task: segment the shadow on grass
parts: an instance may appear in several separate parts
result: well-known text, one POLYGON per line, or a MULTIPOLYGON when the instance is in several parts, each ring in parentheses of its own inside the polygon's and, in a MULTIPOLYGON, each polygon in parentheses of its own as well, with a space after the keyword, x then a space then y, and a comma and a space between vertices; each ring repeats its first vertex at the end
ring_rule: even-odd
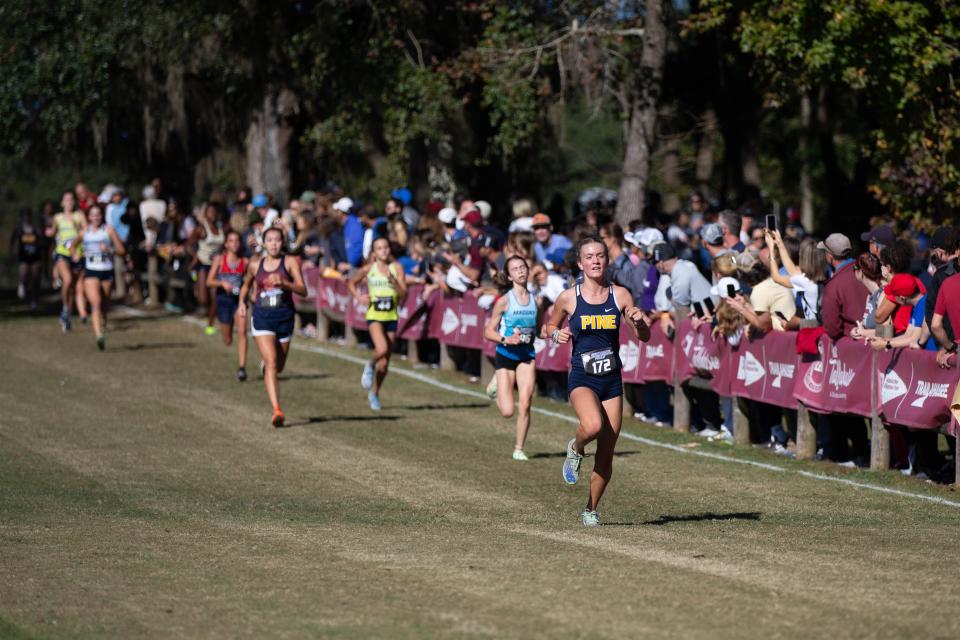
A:
POLYGON ((602 523, 602 526, 662 526, 673 523, 682 522, 729 521, 733 520, 752 521, 760 521, 762 513, 758 512, 742 512, 719 514, 707 512, 706 513, 685 515, 661 515, 657 519, 636 523, 620 522, 602 523))
POLYGON ((491 407, 491 403, 460 403, 458 404, 428 404, 404 406, 390 407, 394 409, 417 411, 424 410, 466 409, 491 407))
POLYGON ((292 375, 281 374, 279 378, 280 381, 307 380, 312 380, 328 378, 330 377, 330 374, 290 374, 292 375))
MULTIPOLYGON (((529 459, 563 458, 567 457, 565 452, 552 452, 550 453, 537 453, 528 455, 529 459)), ((640 451, 614 451, 614 457, 623 457, 637 455, 641 453, 640 451)))
POLYGON ((174 349, 191 349, 196 348, 196 344, 189 342, 159 342, 155 343, 138 343, 113 347, 109 350, 114 351, 142 351, 151 350, 174 349))
POLYGON ((303 421, 292 422, 286 423, 285 427, 309 426, 311 425, 342 422, 362 422, 385 421, 396 421, 400 419, 400 416, 384 415, 367 415, 365 416, 355 415, 349 416, 316 416, 310 417, 303 421))

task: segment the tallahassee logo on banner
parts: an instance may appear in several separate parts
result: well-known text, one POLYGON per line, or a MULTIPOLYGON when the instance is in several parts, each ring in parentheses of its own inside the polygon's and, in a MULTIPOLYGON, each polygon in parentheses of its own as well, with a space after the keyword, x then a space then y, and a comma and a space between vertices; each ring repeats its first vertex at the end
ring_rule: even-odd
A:
POLYGON ((640 347, 636 342, 630 341, 620 345, 620 357, 622 364, 622 368, 624 372, 631 372, 637 369, 640 359, 640 347))

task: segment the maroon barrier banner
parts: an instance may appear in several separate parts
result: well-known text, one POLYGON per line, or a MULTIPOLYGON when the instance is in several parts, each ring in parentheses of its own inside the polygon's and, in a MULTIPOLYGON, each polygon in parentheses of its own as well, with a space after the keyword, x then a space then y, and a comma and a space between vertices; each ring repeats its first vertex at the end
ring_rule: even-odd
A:
POLYGON ((406 296, 398 310, 398 327, 397 334, 400 339, 419 340, 426 337, 429 312, 427 301, 424 296, 424 286, 419 284, 408 286, 406 296))
POLYGON ((294 303, 298 306, 315 306, 317 298, 317 289, 320 278, 320 270, 311 263, 307 262, 302 264, 302 275, 307 291, 307 295, 303 297, 294 294, 294 303))
POLYGON ((731 368, 729 353, 730 349, 726 339, 721 337, 713 338, 711 326, 704 325, 694 330, 690 320, 685 320, 679 324, 677 332, 676 369, 680 381, 684 382, 693 377, 709 377, 711 386, 719 395, 730 396, 730 376, 723 373, 731 368))
POLYGON ((871 416, 871 386, 874 382, 872 356, 872 349, 846 336, 836 343, 823 335, 819 342, 820 356, 803 355, 795 379, 794 396, 813 410, 824 413, 841 411, 867 417, 871 416))
POLYGON ((483 329, 486 318, 486 312, 478 306, 476 298, 472 296, 457 297, 444 295, 435 300, 430 315, 428 332, 430 337, 437 339, 443 344, 472 349, 483 349, 483 329))
POLYGON ((936 365, 936 352, 913 349, 900 349, 880 354, 878 363, 879 409, 888 423, 918 428, 937 428, 951 421, 950 405, 960 374, 957 368, 941 369, 936 365))
MULTIPOLYGON (((368 306, 361 303, 359 299, 349 296, 349 289, 346 290, 349 297, 348 306, 344 321, 346 325, 352 328, 362 330, 367 330, 368 326, 365 316, 368 306)), ((361 283, 355 287, 360 295, 367 292, 367 288, 365 283, 361 283)))
POLYGON ((620 357, 623 367, 622 371, 624 382, 631 383, 641 383, 645 381, 671 381, 673 374, 673 344, 662 331, 659 322, 651 326, 651 337, 647 343, 640 343, 631 327, 621 324, 620 339, 620 357))
POLYGON ((318 280, 317 291, 317 303, 318 309, 328 311, 335 315, 345 317, 350 306, 350 301, 351 297, 346 282, 340 279, 326 278, 322 278, 318 280))
POLYGON ((537 370, 556 372, 569 372, 572 353, 572 343, 568 342, 564 344, 555 344, 551 339, 543 340, 535 340, 536 357, 535 361, 537 370))
POLYGON ((799 364, 796 349, 796 333, 772 331, 751 339, 744 338, 737 347, 731 349, 731 369, 735 368, 736 374, 731 381, 731 392, 734 395, 790 409, 797 409, 798 403, 794 395, 794 378, 799 364))

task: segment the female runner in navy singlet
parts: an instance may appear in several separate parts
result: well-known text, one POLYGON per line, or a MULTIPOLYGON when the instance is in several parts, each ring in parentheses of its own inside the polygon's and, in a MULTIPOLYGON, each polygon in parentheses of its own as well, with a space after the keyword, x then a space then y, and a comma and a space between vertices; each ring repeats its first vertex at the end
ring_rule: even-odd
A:
POLYGON ((598 526, 597 506, 611 478, 614 450, 621 426, 623 409, 622 400, 623 387, 619 351, 620 319, 627 320, 640 341, 646 342, 650 335, 648 318, 635 304, 628 289, 607 283, 605 274, 609 262, 605 246, 599 238, 590 236, 581 240, 576 245, 579 266, 583 275, 583 282, 565 291, 557 298, 549 321, 544 328, 544 333, 556 343, 562 344, 572 340, 573 345, 568 384, 569 396, 580 423, 575 435, 568 443, 566 458, 563 465, 563 479, 568 484, 577 484, 585 446, 597 439, 596 458, 590 480, 589 498, 581 517, 584 526, 598 526), (569 327, 562 326, 569 317, 569 327))
POLYGON ((285 418, 279 403, 279 387, 277 377, 283 371, 294 329, 294 310, 293 293, 306 296, 306 290, 299 265, 295 258, 282 254, 284 241, 282 230, 272 226, 263 233, 264 253, 249 262, 240 293, 240 304, 237 312, 239 320, 245 321, 247 317, 247 304, 249 290, 254 286, 254 303, 251 315, 251 331, 263 359, 264 380, 267 393, 274 410, 272 421, 273 427, 283 427, 285 418))

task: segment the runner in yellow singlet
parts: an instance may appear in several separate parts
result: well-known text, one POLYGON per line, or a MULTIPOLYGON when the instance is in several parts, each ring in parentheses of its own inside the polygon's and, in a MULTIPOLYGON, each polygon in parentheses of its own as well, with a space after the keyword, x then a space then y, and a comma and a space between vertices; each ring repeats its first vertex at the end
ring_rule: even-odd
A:
POLYGON ((62 211, 54 215, 50 225, 45 232, 48 237, 55 237, 55 246, 53 260, 53 274, 61 283, 62 309, 59 320, 64 334, 71 329, 70 308, 76 303, 81 319, 86 321, 87 312, 82 280, 83 266, 82 257, 73 257, 73 249, 78 237, 86 224, 84 213, 76 209, 76 200, 72 191, 64 191, 61 202, 62 211))
POLYGON ((405 276, 400 265, 392 259, 390 242, 385 238, 378 238, 373 243, 370 262, 361 268, 348 282, 352 296, 362 304, 368 305, 366 316, 374 351, 372 358, 365 366, 361 379, 362 388, 369 390, 368 399, 371 409, 377 411, 381 409, 379 394, 388 371, 389 363, 396 337, 398 318, 398 306, 406 294, 405 276), (360 295, 356 287, 365 278, 367 282, 367 293, 360 295))

